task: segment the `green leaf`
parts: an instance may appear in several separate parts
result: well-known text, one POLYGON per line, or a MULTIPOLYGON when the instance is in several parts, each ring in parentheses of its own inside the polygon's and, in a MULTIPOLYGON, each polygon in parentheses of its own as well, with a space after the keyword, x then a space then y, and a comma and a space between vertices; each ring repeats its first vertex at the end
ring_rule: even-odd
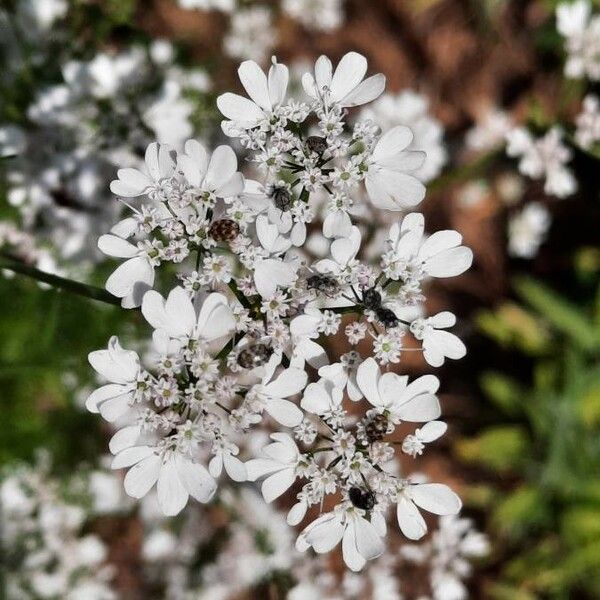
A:
POLYGON ((475 318, 475 322, 482 331, 503 347, 515 347, 528 354, 537 355, 545 353, 549 347, 550 337, 547 329, 540 320, 516 304, 507 302, 503 304, 495 311, 482 311, 475 318))
POLYGON ((587 350, 591 350, 597 346, 599 340, 592 322, 583 316, 580 308, 571 304, 545 285, 528 278, 517 278, 514 283, 514 287, 523 299, 544 316, 546 320, 570 338, 572 342, 587 350))
POLYGON ((496 470, 504 471, 511 470, 519 470, 523 464, 529 449, 529 442, 526 434, 520 426, 498 426, 487 430, 474 438, 459 440, 455 445, 455 450, 459 458, 468 462, 482 464, 496 470))
POLYGON ((512 538, 520 538, 529 531, 548 522, 549 516, 543 493, 539 488, 523 485, 500 501, 494 511, 492 517, 493 527, 502 534, 512 538))
POLYGON ((500 373, 492 372, 487 372, 482 375, 480 382, 482 388, 485 394, 491 399, 493 403, 505 413, 512 416, 520 413, 520 406, 524 392, 513 379, 500 373))
POLYGON ((538 600, 537 596, 526 590, 522 589, 510 584, 496 583, 488 587, 486 597, 490 598, 490 600, 538 600))

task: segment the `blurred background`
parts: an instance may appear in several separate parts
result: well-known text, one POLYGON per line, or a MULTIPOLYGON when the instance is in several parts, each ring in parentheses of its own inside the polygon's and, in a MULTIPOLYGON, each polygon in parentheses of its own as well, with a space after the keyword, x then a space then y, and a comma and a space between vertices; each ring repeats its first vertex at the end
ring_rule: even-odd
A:
MULTIPOLYGON (((0 398, 2 585, 5 598, 263 600, 324 598, 551 600, 600 598, 600 211, 598 179, 600 143, 600 2, 576 2, 557 19, 558 2, 545 0, 3 0, 0 10, 0 398), (236 66, 248 57, 266 66, 274 53, 297 74, 323 52, 335 60, 351 49, 367 56, 370 71, 386 74, 387 94, 368 108, 381 125, 407 124, 428 156, 427 197, 421 207, 430 230, 457 229, 474 252, 475 264, 464 276, 435 284, 428 295, 431 311, 451 310, 459 316, 457 332, 469 348, 466 358, 441 369, 443 411, 451 430, 421 462, 423 473, 453 486, 464 500, 466 521, 448 520, 418 548, 398 550, 360 576, 345 574, 339 559, 302 560, 293 548, 294 535, 276 507, 267 507, 252 489, 228 491, 211 507, 191 506, 179 520, 161 520, 151 500, 136 507, 123 496, 118 474, 111 473, 103 455, 110 432, 82 406, 94 382, 85 357, 116 332, 133 339, 145 332, 140 316, 39 283, 26 275, 30 268, 102 286, 113 265, 96 251, 96 237, 108 230, 122 210, 107 188, 118 167, 138 165, 147 144, 153 140, 178 145, 193 135, 211 145, 223 140, 215 99, 221 92, 239 89, 236 66)), ((402 369, 411 375, 426 372, 422 362, 403 358, 402 369)))

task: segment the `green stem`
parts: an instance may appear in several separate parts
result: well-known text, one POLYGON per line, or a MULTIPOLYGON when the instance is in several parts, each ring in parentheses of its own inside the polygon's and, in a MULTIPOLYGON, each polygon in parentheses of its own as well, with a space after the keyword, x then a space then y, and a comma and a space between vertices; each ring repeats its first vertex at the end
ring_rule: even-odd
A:
POLYGON ((0 254, 0 269, 6 269, 46 284, 58 289, 62 289, 75 294, 112 305, 121 306, 121 300, 103 289, 98 287, 64 278, 59 276, 44 272, 34 267, 25 264, 8 256, 0 254))

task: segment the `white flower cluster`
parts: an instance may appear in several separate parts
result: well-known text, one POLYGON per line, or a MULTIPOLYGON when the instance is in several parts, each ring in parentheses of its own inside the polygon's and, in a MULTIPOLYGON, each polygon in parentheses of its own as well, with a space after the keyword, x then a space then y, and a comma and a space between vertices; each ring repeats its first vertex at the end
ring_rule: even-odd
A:
POLYGON ((558 5, 556 10, 557 28, 560 34, 565 38, 568 57, 565 66, 565 75, 570 78, 588 78, 592 81, 600 81, 600 16, 592 14, 592 3, 588 0, 577 0, 571 3, 565 2, 558 5))
POLYGON ((189 10, 197 9, 205 11, 212 10, 220 11, 229 17, 228 30, 223 41, 223 50, 229 56, 236 59, 247 58, 263 64, 278 42, 275 19, 277 9, 284 15, 296 21, 310 31, 331 31, 341 26, 343 22, 343 0, 281 0, 281 2, 256 2, 249 6, 245 3, 234 0, 178 0, 179 7, 189 10))
POLYGON ((104 191, 105 182, 117 165, 139 166, 139 152, 153 139, 179 145, 192 134, 191 114, 195 105, 183 95, 187 91, 206 91, 209 83, 203 71, 183 71, 173 63, 174 51, 170 43, 157 39, 147 47, 134 45, 117 52, 98 52, 88 60, 81 60, 67 28, 53 23, 67 13, 67 3, 47 0, 38 2, 18 0, 13 13, 0 9, 0 28, 3 32, 0 49, 5 57, 2 89, 22 89, 10 110, 23 111, 17 122, 10 112, 0 117, 0 156, 7 158, 2 161, 0 176, 9 203, 20 212, 23 228, 46 240, 60 258, 73 263, 94 260, 99 255, 91 242, 116 219, 117 208, 104 191), (26 77, 33 70, 38 76, 26 77))
POLYGON ((563 133, 559 126, 555 126, 543 136, 537 139, 524 127, 517 127, 513 129, 506 135, 507 143, 506 153, 510 156, 519 158, 519 172, 534 179, 544 179, 544 190, 546 194, 553 195, 559 198, 564 198, 575 193, 578 187, 577 182, 571 170, 566 166, 572 157, 572 151, 563 143, 563 133))
POLYGON ((432 535, 430 540, 419 545, 404 545, 401 549, 402 556, 409 562, 417 564, 426 564, 430 571, 431 600, 466 600, 469 596, 464 580, 472 574, 472 565, 470 561, 487 555, 489 551, 489 545, 486 536, 475 529, 471 520, 450 515, 442 517, 439 521, 439 527, 432 535))
POLYGON ((309 104, 287 97, 288 68, 274 60, 267 75, 252 61, 243 62, 238 71, 248 97, 227 93, 217 98, 224 133, 238 140, 260 180, 248 179, 238 171, 236 154, 226 145, 209 154, 199 142, 189 140, 181 153, 164 144, 151 144, 146 153, 146 170, 122 168, 110 189, 118 196, 130 198, 132 213, 98 241, 103 253, 126 260, 110 275, 105 287, 128 307, 138 307, 154 330, 151 353, 141 358, 112 338, 107 349, 90 353, 89 361, 107 383, 91 394, 86 406, 121 427, 110 442, 114 468, 129 468, 124 482, 127 493, 141 499, 156 485, 159 504, 166 515, 179 514, 190 497, 208 503, 223 471, 235 481, 264 479, 261 492, 268 503, 281 496, 299 480, 303 482, 287 521, 294 526, 334 497, 338 503, 307 526, 297 540, 297 549, 327 552, 341 542, 345 563, 355 571, 383 552, 387 510, 394 505, 399 528, 410 539, 420 539, 428 529, 419 509, 441 515, 458 513, 462 503, 446 485, 419 482, 398 471, 395 449, 415 458, 446 431, 437 395, 439 380, 431 374, 412 380, 381 368, 400 361, 404 352, 419 350, 432 367, 465 355, 465 345, 449 330, 457 320, 450 311, 424 316, 424 286, 426 279, 458 276, 471 266, 472 254, 456 231, 441 231, 426 237, 423 216, 412 212, 389 227, 384 254, 371 262, 364 259, 361 229, 352 222, 352 205, 357 200, 392 212, 412 207, 424 199, 425 187, 414 174, 425 162, 425 153, 408 149, 414 137, 407 126, 395 126, 381 135, 370 120, 347 124, 348 109, 374 100, 384 91, 385 79, 380 73, 366 78, 367 62, 359 53, 348 53, 336 67, 323 55, 302 79, 309 104), (245 433, 260 424, 278 427, 261 457, 242 462, 245 433), (330 243, 327 255, 314 260, 304 247, 308 229, 319 226, 330 243), (164 297, 153 289, 158 266, 164 274, 176 272, 180 283, 164 297), (327 338, 343 331, 350 347, 331 361, 325 349, 327 338), (364 359, 353 346, 371 343, 373 356, 364 359), (416 426, 400 438, 396 432, 400 423, 416 426))
POLYGON ((38 600, 59 598, 67 600, 116 600, 117 596, 111 589, 111 580, 114 575, 114 569, 106 564, 107 549, 98 536, 83 531, 87 515, 81 503, 66 500, 59 481, 49 476, 47 463, 43 461, 34 467, 22 467, 5 474, 0 483, 0 520, 2 524, 3 576, 3 592, 8 600, 38 600))
POLYGON ((220 493, 221 507, 228 513, 227 535, 223 535, 223 525, 217 526, 201 511, 190 505, 183 514, 183 521, 172 524, 153 511, 155 500, 151 494, 143 500, 141 515, 146 527, 141 552, 147 574, 154 584, 164 589, 164 597, 174 600, 232 600, 245 593, 249 595, 266 582, 289 581, 289 590, 284 596, 289 600, 341 600, 406 600, 417 597, 416 590, 410 593, 401 585, 400 568, 409 563, 425 567, 427 574, 426 586, 417 586, 421 590, 429 587, 430 596, 418 595, 419 600, 464 600, 469 596, 464 582, 473 572, 473 561, 488 554, 487 537, 476 530, 471 520, 452 516, 443 517, 429 539, 419 544, 402 544, 397 553, 391 553, 365 568, 361 575, 346 570, 339 578, 323 556, 303 554, 296 552, 293 533, 287 524, 285 514, 272 505, 265 503, 257 492, 249 488, 233 490, 225 488, 220 493), (198 566, 196 561, 200 550, 215 542, 217 536, 225 539, 218 543, 219 551, 215 558, 198 566))
POLYGON ((576 127, 575 138, 578 144, 583 148, 588 150, 593 148, 594 145, 600 143, 600 100, 597 95, 589 94, 584 98, 581 112, 576 119, 576 127))

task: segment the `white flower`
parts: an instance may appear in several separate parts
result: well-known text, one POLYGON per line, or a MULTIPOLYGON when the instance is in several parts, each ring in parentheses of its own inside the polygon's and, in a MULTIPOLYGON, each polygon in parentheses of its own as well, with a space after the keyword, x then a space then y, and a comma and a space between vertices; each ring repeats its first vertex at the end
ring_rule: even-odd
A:
POLYGON ((321 367, 318 372, 320 377, 327 379, 333 382, 335 386, 347 391, 350 400, 355 401, 362 399, 363 395, 357 384, 356 377, 357 369, 360 363, 361 358, 359 352, 352 351, 341 356, 341 362, 321 367))
POLYGON ((572 3, 562 3, 558 5, 556 10, 557 24, 557 29, 566 40, 566 46, 568 57, 565 67, 565 74, 571 78, 582 78, 586 76, 593 81, 600 80, 600 17, 596 15, 592 16, 592 4, 587 0, 578 0, 572 3))
POLYGON ((283 12, 301 23, 309 30, 324 31, 330 31, 335 29, 341 25, 343 20, 342 0, 283 0, 282 7, 283 12))
POLYGON ((396 95, 385 94, 361 113, 361 118, 367 118, 371 119, 384 130, 400 125, 403 125, 410 128, 414 136, 408 150, 423 151, 426 156, 423 166, 412 174, 423 182, 429 181, 438 175, 447 160, 447 153, 443 143, 443 128, 440 122, 429 113, 429 101, 427 97, 412 90, 406 90, 396 95))
POLYGON ((106 289, 115 296, 122 299, 122 306, 126 308, 132 308, 140 305, 144 294, 153 286, 155 277, 154 270, 155 265, 160 261, 160 253, 159 248, 149 245, 138 244, 137 246, 123 238, 132 234, 136 226, 135 222, 129 218, 112 227, 110 234, 101 235, 98 241, 98 248, 108 256, 127 259, 110 275, 105 284, 106 289))
POLYGON ((413 140, 413 135, 410 129, 404 126, 396 126, 385 133, 376 144, 371 155, 368 160, 368 169, 365 180, 366 189, 372 203, 378 208, 390 210, 400 210, 412 207, 422 201, 425 195, 425 185, 415 177, 415 172, 423 166, 426 156, 424 152, 407 150, 413 140))
POLYGON ((254 281, 256 289, 261 296, 268 299, 273 297, 278 287, 286 288, 292 285, 297 277, 297 272, 298 264, 291 261, 285 261, 278 258, 258 259, 254 265, 254 281))
POLYGON ((591 148, 595 144, 600 142, 600 99, 595 95, 590 94, 585 97, 583 103, 582 111, 577 117, 576 121, 577 129, 575 135, 577 142, 582 148, 587 149, 591 148))
POLYGON ((131 497, 139 499, 145 496, 156 483, 159 507, 166 516, 173 516, 181 512, 187 503, 190 495, 201 503, 208 503, 217 489, 216 483, 204 466, 186 454, 171 448, 161 449, 150 446, 134 446, 124 449, 114 458, 111 465, 113 469, 129 468, 124 480, 125 491, 131 497))
POLYGON ((253 386, 248 393, 257 398, 269 415, 279 423, 287 427, 296 427, 303 419, 302 411, 291 401, 286 399, 301 392, 307 384, 308 377, 305 371, 295 367, 291 367, 281 372, 278 376, 274 378, 276 364, 272 364, 270 369, 266 369, 261 383, 253 386))
POLYGON ((331 551, 341 540, 343 559, 347 566, 354 571, 360 571, 365 565, 367 560, 371 560, 381 555, 384 550, 384 545, 381 539, 381 534, 373 523, 363 517, 363 511, 347 503, 338 505, 334 511, 323 514, 305 528, 298 538, 296 548, 300 551, 304 551, 311 546, 316 553, 325 553, 331 551))
POLYGON ((427 318, 423 318, 417 319, 411 323, 410 330, 417 340, 422 340, 423 354, 424 358, 431 366, 438 367, 444 363, 445 358, 458 359, 463 358, 466 354, 466 348, 460 339, 456 335, 443 330, 455 325, 456 321, 455 314, 445 311, 427 318))
POLYGON ((182 172, 188 183, 201 192, 221 198, 228 198, 242 192, 244 185, 244 179, 241 173, 237 172, 237 158, 234 152, 229 146, 223 145, 217 147, 210 157, 205 148, 195 140, 188 140, 184 146, 185 154, 179 154, 177 164, 178 169, 182 172))
POLYGON ((111 182, 110 187, 111 191, 118 196, 129 197, 136 197, 148 192, 153 189, 160 189, 161 182, 170 178, 175 172, 175 162, 172 150, 170 146, 164 144, 152 143, 147 148, 145 155, 146 174, 137 169, 131 168, 119 169, 117 172, 118 179, 111 182))
POLYGON ((291 487, 296 478, 296 468, 300 459, 300 455, 297 446, 291 436, 283 433, 274 433, 269 436, 275 441, 263 448, 262 453, 267 457, 248 460, 245 464, 249 481, 254 481, 268 475, 261 485, 261 491, 266 502, 271 502, 280 496, 291 487))
POLYGON ((572 173, 566 166, 572 155, 571 151, 564 144, 562 140, 562 130, 558 127, 554 127, 539 139, 534 139, 524 127, 514 129, 507 134, 507 154, 512 157, 520 157, 519 166, 519 171, 523 174, 535 179, 545 178, 544 191, 548 194, 563 198, 575 193, 577 189, 577 182, 572 173))
POLYGON ((416 213, 407 214, 400 224, 395 224, 390 228, 389 240, 393 262, 390 266, 390 276, 399 276, 406 280, 414 278, 418 280, 427 275, 433 277, 451 277, 459 275, 465 271, 471 266, 473 255, 470 249, 461 245, 462 237, 458 232, 449 230, 439 231, 424 239, 424 218, 422 214, 416 213))
POLYGON ((451 515, 456 514, 460 511, 462 504, 459 497, 446 485, 435 483, 412 483, 408 482, 397 491, 397 517, 399 526, 403 534, 410 539, 415 540, 419 539, 427 533, 427 526, 417 507, 437 515, 451 515))
POLYGON ((156 98, 144 111, 142 117, 143 121, 153 132, 158 142, 162 144, 170 144, 179 147, 193 132, 193 127, 190 118, 194 111, 195 105, 191 100, 183 95, 182 85, 178 82, 166 79, 163 84, 156 98))
POLYGON ((309 384, 304 391, 303 397, 300 404, 304 410, 315 415, 326 416, 342 409, 343 392, 343 388, 336 387, 331 380, 321 379, 318 382, 309 384))
POLYGON ((443 435, 447 429, 446 423, 439 421, 430 421, 422 427, 415 430, 414 434, 410 434, 405 437, 402 444, 402 451, 405 453, 415 457, 423 452, 426 443, 430 443, 443 435))
POLYGON ((222 114, 229 120, 222 123, 225 134, 232 128, 241 129, 251 129, 269 120, 273 113, 281 104, 285 98, 289 77, 288 67, 274 61, 269 70, 268 78, 255 61, 245 61, 239 66, 238 73, 241 81, 250 99, 229 92, 221 95, 217 99, 217 105, 222 114))
POLYGON ((395 424, 402 421, 417 422, 427 422, 438 418, 442 412, 436 394, 440 381, 434 375, 425 375, 418 378, 409 384, 407 376, 400 376, 390 371, 382 375, 376 361, 370 356, 357 369, 357 384, 369 403, 382 412, 389 413, 391 419, 395 424))
POLYGON ((331 258, 326 258, 319 261, 313 265, 315 269, 321 273, 331 274, 337 277, 347 277, 351 275, 353 268, 357 265, 356 257, 361 245, 361 236, 360 231, 356 226, 352 226, 350 234, 346 237, 341 237, 334 240, 330 246, 330 252, 331 258))
POLYGON ((507 133, 512 129, 513 125, 510 118, 506 112, 498 108, 489 108, 479 116, 475 125, 466 133, 465 142, 467 147, 476 151, 482 151, 491 150, 503 144, 507 133))
POLYGON ((341 108, 362 105, 375 99, 382 93, 385 87, 385 77, 381 74, 374 75, 363 81, 367 68, 367 61, 365 57, 355 52, 349 52, 342 57, 334 72, 330 59, 323 55, 318 58, 315 64, 314 75, 306 72, 301 79, 306 94, 326 107, 336 105, 341 108))
POLYGON ((228 443, 223 440, 215 442, 213 446, 213 451, 215 455, 211 460, 209 464, 209 473, 216 478, 220 476, 224 466, 226 472, 232 480, 239 482, 246 481, 247 477, 246 467, 237 456, 239 449, 235 444, 228 443))
MULTIPOLYGON (((261 63, 267 58, 270 51, 277 41, 276 29, 272 21, 271 10, 267 6, 257 5, 245 9, 241 8, 235 10, 231 16, 230 29, 223 41, 223 47, 227 55, 236 58, 250 58, 261 63)), ((230 0, 218 0, 223 3, 230 0)))
POLYGON ((132 404, 140 371, 139 356, 134 352, 125 350, 120 346, 117 336, 110 337, 107 350, 100 350, 89 353, 88 359, 95 371, 109 383, 92 392, 86 401, 86 407, 90 412, 99 413, 108 421, 115 421, 126 413, 132 404))
POLYGON ((547 208, 542 204, 538 202, 530 202, 518 213, 510 217, 508 228, 508 250, 511 255, 523 258, 531 258, 536 255, 541 245, 544 241, 551 224, 551 216, 547 208))
POLYGON ((156 329, 165 331, 172 338, 179 339, 183 341, 200 339, 210 341, 232 335, 235 330, 236 322, 232 311, 224 295, 217 293, 211 293, 204 300, 197 315, 189 294, 181 287, 175 287, 169 294, 166 300, 157 292, 152 290, 145 294, 142 304, 142 312, 147 321, 156 329))

